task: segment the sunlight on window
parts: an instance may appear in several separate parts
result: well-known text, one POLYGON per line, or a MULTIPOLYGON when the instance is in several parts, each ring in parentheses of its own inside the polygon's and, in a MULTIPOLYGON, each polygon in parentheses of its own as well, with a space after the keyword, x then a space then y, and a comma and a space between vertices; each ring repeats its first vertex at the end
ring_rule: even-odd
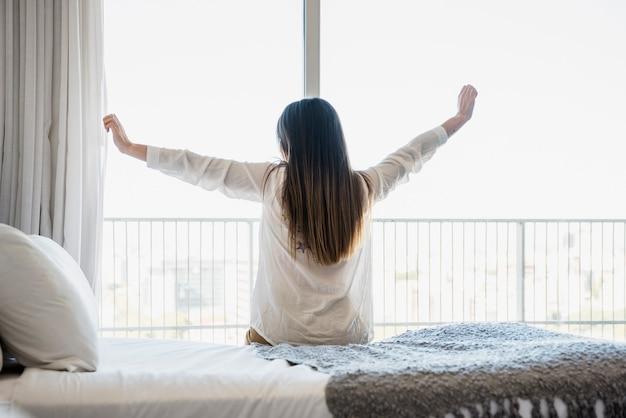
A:
MULTIPOLYGON (((106 36, 105 56, 108 92, 108 110, 118 115, 131 139, 137 142, 173 148, 187 148, 206 155, 252 161, 277 159, 279 155, 275 134, 275 124, 285 104, 302 97, 302 6, 300 2, 287 0, 267 2, 245 1, 203 1, 107 0, 105 4, 106 36)), ((260 216, 259 204, 229 200, 218 193, 210 193, 148 169, 141 163, 121 155, 109 144, 104 216, 142 216, 211 217, 260 216)))
POLYGON ((623 217, 626 201, 622 183, 626 178, 626 166, 622 161, 626 151, 626 126, 621 122, 626 111, 626 5, 618 0, 593 1, 503 2, 494 0, 429 2, 403 1, 350 1, 323 1, 321 11, 321 94, 335 105, 342 119, 354 166, 360 168, 372 164, 419 133, 437 125, 455 112, 456 95, 462 84, 473 83, 479 91, 474 119, 458 133, 412 181, 375 208, 377 216, 426 217, 623 217))

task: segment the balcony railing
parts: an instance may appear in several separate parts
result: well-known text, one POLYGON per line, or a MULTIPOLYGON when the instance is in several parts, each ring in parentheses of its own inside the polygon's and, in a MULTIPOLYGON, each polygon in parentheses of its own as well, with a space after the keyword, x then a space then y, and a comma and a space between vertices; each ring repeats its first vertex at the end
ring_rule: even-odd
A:
MULTIPOLYGON (((376 338, 383 338, 413 328, 459 321, 519 321, 559 330, 597 337, 626 340, 626 220, 486 219, 375 219, 372 228, 374 315, 376 338)), ((242 343, 250 313, 250 302, 258 260, 258 219, 110 218, 104 222, 103 273, 99 288, 101 334, 108 336, 181 338, 226 343, 242 343)))

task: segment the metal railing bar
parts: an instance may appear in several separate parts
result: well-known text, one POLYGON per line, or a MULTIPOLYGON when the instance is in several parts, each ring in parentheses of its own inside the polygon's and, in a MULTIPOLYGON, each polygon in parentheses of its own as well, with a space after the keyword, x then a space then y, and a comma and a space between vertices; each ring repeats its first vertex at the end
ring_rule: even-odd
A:
MULTIPOLYGON (((393 264, 394 270, 393 279, 394 291, 393 295, 394 301, 394 312, 393 314, 394 322, 397 322, 397 306, 398 308, 397 299, 397 274, 396 276, 397 268, 397 225, 394 225, 393 234, 394 245, 393 246, 393 264)), ((394 327, 394 333, 398 332, 394 327)))
MULTIPOLYGON (((611 281, 612 303, 612 320, 615 320, 615 293, 616 295, 615 288, 615 223, 612 223, 612 234, 611 257, 612 264, 611 277, 611 281)), ((612 327, 612 337, 615 338, 615 327, 612 327)))
POLYGON ((200 313, 199 311, 200 324, 204 324, 203 315, 204 300, 203 287, 203 281, 204 277, 203 272, 203 254, 202 249, 203 223, 202 220, 199 224, 199 277, 200 299, 200 313))
MULTIPOLYGON (((235 322, 239 322, 239 221, 235 225, 235 322)), ((236 338, 236 342, 239 343, 239 336, 237 333, 236 338)))
POLYGON ((543 258, 544 266, 544 270, 543 283, 544 291, 543 295, 545 304, 544 305, 544 311, 543 316, 547 321, 548 317, 548 225, 547 221, 544 225, 545 233, 545 241, 543 245, 544 247, 544 260, 543 258))
POLYGON ((182 325, 174 326, 176 325, 164 326, 142 327, 139 330, 135 327, 109 327, 101 328, 99 332, 126 331, 138 332, 157 331, 170 331, 191 330, 214 329, 226 329, 249 328, 249 324, 234 324, 212 325, 190 325, 182 325))
POLYGON ((600 246, 601 244, 600 255, 600 268, 601 290, 601 303, 602 309, 601 316, 603 322, 605 320, 604 313, 604 308, 605 304, 604 293, 605 286, 604 285, 604 225, 602 223, 600 233, 601 231, 600 246))
POLYGON ((574 325, 626 325, 626 320, 606 321, 582 320, 583 321, 552 320, 547 320, 543 321, 530 321, 520 322, 531 325, 536 324, 551 324, 574 325))
POLYGON ((454 299, 455 292, 454 291, 454 223, 450 223, 451 237, 451 255, 450 259, 452 280, 451 281, 451 297, 452 301, 451 306, 451 320, 454 321, 454 308, 455 304, 454 299))
MULTIPOLYGON (((471 321, 474 323, 515 323, 531 325, 607 325, 626 325, 626 320, 606 321, 577 321, 555 320, 539 320, 537 321, 471 321)), ((435 325, 444 325, 451 324, 468 323, 461 321, 423 321, 421 322, 410 322, 406 323, 402 322, 397 323, 389 322, 380 322, 374 323, 374 327, 395 326, 405 325, 410 327, 414 326, 435 325)))
POLYGON ((126 295, 126 327, 128 327, 129 301, 129 296, 128 289, 129 281, 128 258, 128 221, 124 222, 125 254, 125 273, 126 295))
POLYGON ((466 283, 465 280, 465 255, 466 251, 465 244, 465 223, 461 223, 462 231, 462 258, 461 263, 462 267, 461 270, 462 278, 461 276, 462 290, 462 312, 461 319, 465 321, 465 299, 466 301, 465 292, 466 283))
POLYGON ((506 304, 506 320, 509 321, 509 278, 510 280, 509 273, 509 263, 510 259, 509 250, 509 241, 510 237, 509 236, 510 228, 509 224, 506 224, 506 258, 505 256, 506 263, 505 268, 506 266, 506 280, 504 283, 505 287, 504 289, 506 296, 505 300, 506 304))
POLYGON ((593 321, 593 292, 592 288, 593 284, 593 229, 591 224, 589 224, 589 240, 590 244, 589 255, 589 268, 590 272, 589 287, 589 318, 593 321))
POLYGON ((150 233, 150 292, 149 290, 150 298, 150 326, 154 325, 153 324, 153 268, 153 226, 152 222, 149 223, 150 233))
POLYGON ((175 279, 174 290, 175 322, 176 326, 180 325, 178 324, 178 298, 179 294, 178 277, 178 225, 179 221, 178 220, 174 222, 174 243, 175 247, 174 256, 175 257, 174 262, 174 267, 175 279))
POLYGON ((112 272, 113 280, 113 321, 113 326, 117 325, 116 324, 117 302, 116 298, 117 288, 116 254, 115 237, 115 220, 112 223, 112 240, 113 250, 112 254, 113 260, 113 268, 112 272))
POLYGON ((532 302, 533 310, 533 320, 536 320, 536 292, 536 279, 537 271, 536 266, 537 254, 536 250, 537 244, 537 236, 536 229, 537 223, 533 221, 533 291, 532 296, 533 304, 532 302))
MULTIPOLYGON (((626 302, 626 265, 626 245, 626 220, 596 219, 523 219, 375 218, 372 223, 371 252, 376 269, 373 277, 375 289, 382 285, 382 296, 375 293, 378 327, 388 327, 384 333, 398 332, 407 327, 436 325, 468 320, 492 322, 516 318, 517 322, 542 325, 582 326, 576 332, 616 339, 623 333, 620 326, 626 325, 626 310, 619 314, 626 302), (416 282, 411 281, 412 251, 415 251, 416 282), (472 223, 473 240, 469 235, 468 223, 472 223), (422 226, 428 226, 428 236, 424 235, 422 226), (622 284, 624 305, 619 299, 622 284), (472 285, 465 282, 472 273, 472 285), (398 286, 397 280, 405 280, 405 285, 398 286), (414 238, 416 250, 410 250, 414 238), (420 281, 428 275, 428 284, 420 281), (544 295, 540 295, 542 279, 544 295), (391 226, 393 235, 386 234, 391 226), (378 273, 382 262, 382 276, 378 273), (472 257, 472 268, 467 264, 472 257), (517 279, 517 285, 508 282, 517 279), (531 268, 533 279, 530 285, 531 268)), ((258 218, 148 218, 116 217, 106 219, 108 239, 114 239, 104 255, 113 272, 99 283, 99 317, 103 332, 112 332, 118 336, 139 331, 161 330, 164 337, 174 330, 177 338, 193 338, 192 329, 212 329, 212 334, 199 336, 216 342, 215 329, 222 329, 224 341, 241 342, 241 335, 234 336, 229 329, 246 328, 248 324, 240 324, 252 301, 254 283, 255 253, 259 248, 253 236, 260 223, 258 218), (178 264, 179 223, 187 223, 187 266, 178 264), (211 262, 211 308, 204 299, 204 266, 211 262), (162 295, 154 281, 160 262, 156 256, 162 246, 162 295), (204 222, 211 225, 212 250, 205 255, 204 222), (248 265, 248 285, 241 283, 239 261, 248 265), (199 250, 200 284, 191 276, 199 263, 191 264, 199 250), (216 262, 223 265, 221 290, 216 284, 216 262), (239 240, 240 224, 248 225, 248 239, 239 240), (153 232, 154 222, 162 231, 161 246, 153 232), (199 240, 191 239, 192 227, 200 227, 199 240), (187 316, 178 309, 183 297, 187 302, 187 316), (223 232, 216 247, 215 229, 218 225, 223 232), (245 300, 240 284, 249 289, 249 302, 245 300), (211 324, 205 324, 204 314, 211 310, 211 324), (142 306, 142 298, 150 297, 150 306, 142 306), (162 296, 162 320, 157 310, 162 296), (129 234, 137 232, 136 247, 129 234), (174 248, 169 244, 173 225, 174 248), (174 277, 166 278, 173 268, 174 277), (171 317, 173 304, 175 318, 171 317)))
POLYGON ((373 222, 386 222, 393 223, 416 222, 429 222, 433 223, 442 222, 450 222, 497 223, 515 223, 519 222, 528 223, 544 223, 567 222, 605 223, 618 222, 626 222, 626 219, 620 218, 605 218, 582 219, 572 218, 386 218, 382 217, 372 219, 373 222))
POLYGON ((185 294, 187 301, 187 323, 191 322, 191 318, 190 316, 191 312, 190 307, 190 263, 190 223, 188 220, 187 225, 187 279, 186 283, 187 285, 185 294))
MULTIPOLYGON (((212 304, 212 310, 211 323, 214 327, 215 323, 215 263, 215 222, 211 222, 211 238, 212 242, 211 249, 212 253, 211 262, 212 275, 211 276, 211 287, 212 285, 211 293, 212 301, 211 306, 212 304)), ((215 330, 216 329, 212 328, 212 341, 215 342, 215 330)))
MULTIPOLYGON (((570 266, 570 224, 568 221, 567 226, 567 293, 566 291, 567 297, 567 312, 568 317, 571 310, 571 294, 570 289, 571 285, 570 266)), ((570 332, 570 327, 568 324, 567 331, 570 332)), ((560 241, 559 244, 560 246, 560 241)))
POLYGON ((472 276, 472 285, 474 286, 474 290, 472 293, 473 303, 474 301, 473 318, 475 322, 476 320, 476 312, 477 314, 476 305, 476 299, 478 298, 476 292, 476 252, 477 254, 476 247, 476 242, 477 244, 476 235, 476 223, 471 224, 475 227, 473 228, 474 238, 474 248, 472 248, 472 249, 474 253, 474 261, 473 268, 474 272, 472 276))
POLYGON ((428 321, 431 321, 434 315, 433 312, 433 306, 434 302, 433 293, 434 286, 433 273, 433 233, 432 224, 427 221, 426 225, 428 229, 428 255, 427 259, 428 271, 428 294, 426 298, 428 302, 428 321))
POLYGON ((485 229, 484 252, 484 293, 484 302, 485 308, 484 306, 485 321, 488 320, 488 261, 488 224, 489 223, 485 222, 485 229))
POLYGON ((582 320, 583 302, 583 298, 582 294, 583 290, 582 279, 582 224, 578 222, 578 261, 579 295, 579 320, 582 320))
POLYGON ((560 223, 556 223, 557 232, 556 235, 556 296, 557 314, 559 318, 561 317, 560 302, 560 243, 560 223))
MULTIPOLYGON (((166 322, 165 306, 166 284, 165 256, 166 252, 165 251, 165 224, 163 221, 162 226, 162 304, 162 322, 164 326, 166 322)), ((163 333, 163 337, 166 335, 163 333)))
POLYGON ((496 320, 498 320, 500 316, 499 313, 499 307, 500 303, 499 296, 499 283, 500 279, 499 274, 499 222, 496 222, 495 225, 495 298, 496 316, 496 320))
POLYGON ((443 275, 443 253, 442 249, 444 244, 442 243, 443 239, 442 228, 443 222, 439 222, 439 233, 438 237, 439 241, 439 295, 439 318, 441 321, 443 317, 442 313, 443 305, 442 289, 443 275))
POLYGON ((409 233, 408 232, 408 222, 405 225, 405 320, 409 322, 409 260, 409 254, 408 256, 409 251, 408 246, 409 248, 408 237, 409 233))
POLYGON ((383 322, 386 318, 386 279, 385 281, 386 275, 386 253, 385 249, 386 229, 386 224, 383 223, 382 236, 382 282, 382 314, 383 322))
POLYGON ((141 325, 141 304, 142 306, 141 299, 141 244, 140 240, 141 238, 140 227, 141 223, 137 221, 137 248, 138 246, 137 252, 138 274, 138 325, 141 325))
POLYGON ((251 315, 251 309, 253 298, 253 292, 254 270, 254 255, 253 257, 254 234, 253 225, 249 223, 249 237, 248 237, 250 245, 249 246, 249 250, 248 254, 249 258, 249 262, 248 266, 249 270, 249 306, 250 306, 249 310, 251 315))
MULTIPOLYGON (((214 329, 245 329, 249 328, 249 323, 240 323, 236 324, 210 325, 190 325, 141 327, 139 330, 135 327, 106 327, 100 328, 99 332, 137 332, 191 330, 214 329)), ((543 321, 509 321, 509 323, 516 323, 532 325, 626 325, 626 320, 606 321, 571 321, 549 320, 543 321)), ((405 326, 409 327, 424 326, 449 325, 463 323, 462 321, 417 321, 413 322, 375 322, 373 327, 394 327, 405 326)), ((480 321, 476 323, 503 323, 500 321, 480 321)))
MULTIPOLYGON (((227 315, 226 292, 226 286, 227 288, 226 279, 227 263, 226 238, 227 232, 225 223, 222 230, 223 236, 223 240, 222 244, 223 252, 223 267, 222 280, 223 302, 224 300, 223 307, 223 322, 225 326, 227 323, 227 315)), ((226 328, 224 328, 224 339, 228 338, 227 337, 226 328)))
POLYGON ((221 222, 227 223, 238 222, 259 222, 261 218, 248 218, 226 217, 153 217, 106 217, 102 219, 105 222, 136 222, 140 221, 153 222, 221 222))
MULTIPOLYGON (((580 218, 390 218, 383 217, 371 219, 374 222, 387 222, 391 223, 420 222, 462 222, 489 223, 502 222, 515 223, 519 222, 530 223, 535 222, 539 223, 554 222, 570 222, 575 223, 579 222, 588 223, 599 223, 626 222, 626 219, 620 218, 592 218, 588 219, 580 218)), ((177 221, 182 222, 201 222, 259 222, 261 218, 256 218, 244 217, 240 218, 234 217, 105 217, 103 222, 136 222, 140 221, 165 222, 173 222, 177 221)))
POLYGON ((421 293, 420 290, 420 262, 419 264, 420 258, 419 254, 420 246, 420 226, 418 222, 416 225, 416 306, 415 304, 416 310, 416 320, 419 321, 420 315, 420 309, 419 298, 421 293))

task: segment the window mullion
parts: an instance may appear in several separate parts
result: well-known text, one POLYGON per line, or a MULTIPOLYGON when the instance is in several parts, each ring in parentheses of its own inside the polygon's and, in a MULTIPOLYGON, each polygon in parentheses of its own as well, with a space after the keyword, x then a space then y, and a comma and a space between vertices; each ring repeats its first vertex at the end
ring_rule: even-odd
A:
POLYGON ((304 18, 304 93, 305 97, 315 97, 319 96, 320 90, 320 0, 303 0, 304 18))

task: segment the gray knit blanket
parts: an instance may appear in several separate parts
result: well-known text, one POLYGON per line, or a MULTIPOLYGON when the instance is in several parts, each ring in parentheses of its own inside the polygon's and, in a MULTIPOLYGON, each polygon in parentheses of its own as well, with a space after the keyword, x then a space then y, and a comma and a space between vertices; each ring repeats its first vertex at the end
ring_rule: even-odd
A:
POLYGON ((626 417, 626 344, 616 343, 553 332, 516 323, 460 323, 408 332, 384 341, 361 345, 337 346, 291 346, 284 343, 274 347, 256 346, 257 354, 266 359, 284 359, 293 364, 304 364, 331 376, 326 388, 326 402, 331 413, 336 417, 461 417, 509 416, 546 417, 626 417))

